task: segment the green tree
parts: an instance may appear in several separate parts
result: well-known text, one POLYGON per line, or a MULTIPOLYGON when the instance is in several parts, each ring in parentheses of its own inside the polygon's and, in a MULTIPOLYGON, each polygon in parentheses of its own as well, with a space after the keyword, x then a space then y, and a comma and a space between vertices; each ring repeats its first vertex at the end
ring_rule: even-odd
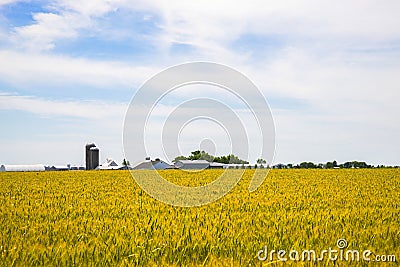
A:
POLYGON ((199 159, 201 155, 201 151, 198 150, 196 151, 191 152, 191 155, 187 158, 190 160, 197 160, 199 159))
POLYGON ((216 162, 226 164, 247 164, 250 162, 241 159, 237 156, 232 154, 224 156, 215 157, 204 151, 196 150, 197 151, 193 151, 190 153, 192 154, 187 157, 183 156, 179 156, 174 159, 173 162, 175 162, 179 160, 187 159, 188 160, 206 160, 210 162, 216 162))
POLYGON ((259 158, 259 160, 258 158, 256 162, 258 162, 256 163, 260 165, 260 168, 264 168, 264 164, 266 164, 266 160, 265 160, 261 158, 259 158))
POLYGON ((122 166, 130 166, 130 162, 128 161, 124 158, 122 164, 122 166))
POLYGON ((187 157, 180 155, 182 156, 179 156, 175 157, 175 159, 171 162, 176 162, 180 160, 187 160, 187 157))
POLYGON ((260 164, 265 164, 266 162, 267 161, 261 158, 259 158, 258 160, 257 158, 257 163, 260 164))
POLYGON ((250 162, 242 160, 235 155, 231 154, 226 156, 216 157, 214 158, 214 162, 217 162, 225 164, 247 164, 250 162))
POLYGON ((302 168, 307 168, 305 169, 311 168, 315 168, 317 167, 314 163, 310 162, 303 162, 301 163, 300 163, 299 167, 302 168))

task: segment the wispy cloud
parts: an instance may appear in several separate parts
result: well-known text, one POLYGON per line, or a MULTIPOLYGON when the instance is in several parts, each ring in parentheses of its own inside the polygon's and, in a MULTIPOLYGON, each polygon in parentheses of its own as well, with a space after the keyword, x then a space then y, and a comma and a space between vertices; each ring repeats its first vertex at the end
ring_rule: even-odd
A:
POLYGON ((4 5, 17 2, 22 0, 0 0, 0 6, 3 5, 4 5))
POLYGON ((90 29, 95 29, 95 23, 94 19, 99 16, 106 14, 114 9, 112 2, 106 1, 87 1, 84 3, 77 1, 56 1, 46 5, 49 12, 44 12, 36 13, 32 15, 34 23, 30 25, 16 27, 14 30, 15 34, 14 37, 15 43, 19 46, 26 48, 31 51, 36 51, 50 50, 54 48, 57 42, 65 40, 77 39, 80 35, 80 31, 90 29))
POLYGON ((53 13, 37 13, 32 16, 36 23, 31 25, 19 27, 15 29, 15 42, 19 45, 33 51, 49 50, 55 48, 55 40, 73 39, 78 37, 78 29, 86 27, 91 23, 84 18, 75 14, 67 14, 61 15, 53 13))
POLYGON ((132 88, 140 84, 156 72, 157 68, 149 66, 131 65, 124 63, 109 61, 98 61, 82 58, 78 58, 56 55, 47 55, 32 53, 9 51, 11 50, 4 50, 0 52, 0 61, 7 64, 0 64, 0 80, 15 85, 22 85, 26 87, 33 83, 35 86, 48 84, 79 83, 85 85, 95 86, 99 88, 132 88))
POLYGON ((112 118, 122 118, 126 110, 127 103, 107 103, 103 101, 57 101, 40 98, 37 97, 13 95, 8 93, 0 93, 0 110, 15 110, 24 111, 44 116, 72 117, 86 119, 101 119, 106 120, 112 118))

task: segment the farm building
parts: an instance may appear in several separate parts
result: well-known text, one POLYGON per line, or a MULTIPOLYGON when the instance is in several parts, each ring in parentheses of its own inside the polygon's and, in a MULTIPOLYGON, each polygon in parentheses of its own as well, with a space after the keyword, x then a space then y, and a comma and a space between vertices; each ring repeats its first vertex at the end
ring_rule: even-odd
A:
POLYGON ((227 164, 220 163, 216 162, 210 162, 209 165, 209 167, 207 168, 212 169, 221 169, 226 168, 227 164))
POLYGON ((225 168, 232 169, 253 169, 254 167, 254 165, 248 164, 227 164, 223 167, 225 168))
POLYGON ((204 169, 209 168, 210 164, 208 161, 204 160, 179 160, 174 163, 174 165, 175 167, 181 169, 204 169))
POLYGON ((45 171, 45 166, 41 164, 37 164, 33 165, 1 165, 0 167, 0 171, 3 172, 26 172, 31 171, 36 172, 41 171, 45 171))
POLYGON ((146 158, 146 160, 142 162, 139 163, 132 168, 135 170, 149 170, 153 169, 158 170, 170 169, 174 168, 174 167, 164 161, 157 158, 155 160, 151 160, 148 158, 146 158))
POLYGON ((70 166, 70 170, 73 171, 81 170, 85 170, 85 167, 83 166, 70 166))
POLYGON ((46 169, 44 170, 49 171, 66 171, 70 170, 70 167, 68 166, 49 166, 44 168, 46 169))
POLYGON ((117 170, 121 169, 122 166, 119 166, 113 159, 109 158, 107 158, 105 162, 97 167, 96 166, 96 170, 117 170))

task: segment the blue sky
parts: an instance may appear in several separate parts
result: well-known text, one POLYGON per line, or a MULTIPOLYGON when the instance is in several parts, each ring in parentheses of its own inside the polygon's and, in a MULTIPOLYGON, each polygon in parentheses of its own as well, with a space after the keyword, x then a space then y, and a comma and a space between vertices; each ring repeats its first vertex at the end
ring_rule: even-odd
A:
MULTIPOLYGON (((400 20, 398 13, 400 5, 399 1, 334 1, 237 1, 234 5, 227 1, 101 1, 28 1, 0 0, 0 114, 2 125, 0 136, 0 164, 34 163, 53 164, 84 164, 83 146, 87 142, 95 142, 100 148, 102 161, 109 156, 119 161, 123 159, 122 134, 125 111, 133 95, 144 82, 169 66, 192 61, 209 61, 228 65, 247 75, 259 88, 267 99, 273 113, 276 127, 276 147, 275 162, 292 162, 311 161, 315 162, 361 160, 376 164, 399 165, 400 127, 398 122, 400 89, 400 20)), ((182 139, 182 153, 195 149, 200 140, 193 138, 193 143, 182 139)), ((162 156, 162 150, 153 147, 149 154, 153 157, 162 156)), ((251 154, 249 160, 254 161, 258 155, 251 154)), ((201 139, 207 134, 198 129, 201 139)))

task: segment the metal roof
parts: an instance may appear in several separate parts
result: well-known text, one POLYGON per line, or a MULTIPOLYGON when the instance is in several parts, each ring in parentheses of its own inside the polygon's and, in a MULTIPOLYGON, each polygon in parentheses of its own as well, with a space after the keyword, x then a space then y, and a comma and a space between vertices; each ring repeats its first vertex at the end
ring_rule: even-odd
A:
POLYGON ((180 160, 176 161, 179 162, 183 164, 209 164, 209 162, 205 160, 180 160))
POLYGON ((45 171, 45 166, 42 164, 33 164, 29 165, 1 165, 0 170, 0 171, 13 172, 18 172, 37 171, 45 171))

